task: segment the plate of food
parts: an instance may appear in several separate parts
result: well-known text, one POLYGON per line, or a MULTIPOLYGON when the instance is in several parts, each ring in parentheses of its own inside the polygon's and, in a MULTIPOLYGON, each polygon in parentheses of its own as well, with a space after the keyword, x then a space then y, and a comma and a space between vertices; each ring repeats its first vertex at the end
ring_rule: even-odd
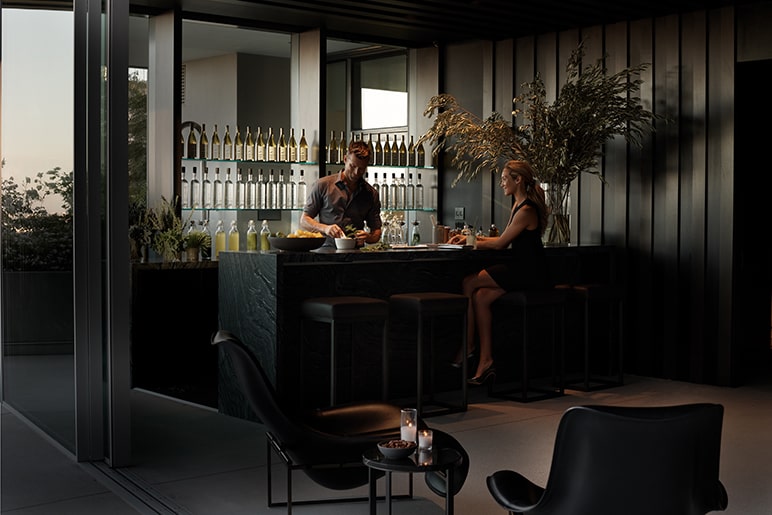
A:
POLYGON ((325 238, 323 234, 316 232, 300 230, 285 236, 269 236, 268 239, 272 249, 277 249, 287 251, 309 251, 318 248, 324 244, 325 238))

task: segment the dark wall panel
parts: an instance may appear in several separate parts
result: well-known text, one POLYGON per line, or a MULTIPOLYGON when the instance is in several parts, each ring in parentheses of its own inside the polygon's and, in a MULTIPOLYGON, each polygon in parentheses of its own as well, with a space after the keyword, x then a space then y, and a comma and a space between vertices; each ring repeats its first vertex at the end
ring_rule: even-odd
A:
POLYGON ((612 243, 625 250, 623 283, 627 290, 626 371, 638 374, 727 385, 739 381, 732 367, 733 274, 734 146, 733 134, 735 19, 733 7, 710 11, 702 11, 514 40, 513 58, 516 88, 539 72, 546 84, 549 100, 554 98, 564 80, 565 62, 579 39, 586 41, 586 64, 605 55, 609 73, 642 63, 651 64, 641 76, 643 84, 639 95, 644 106, 669 119, 655 122, 655 132, 644 139, 640 148, 619 138, 608 143, 599 169, 606 181, 605 186, 588 174, 575 183, 571 189, 572 243, 612 243))
MULTIPOLYGON (((606 183, 601 189, 602 220, 599 226, 599 237, 592 241, 607 243, 620 247, 625 247, 627 235, 627 193, 628 184, 627 169, 628 165, 627 156, 627 144, 623 137, 619 136, 605 144, 605 153, 602 163, 602 175, 606 183)), ((608 26, 605 32, 606 66, 610 74, 616 73, 628 66, 627 49, 628 27, 627 22, 608 26)))
MULTIPOLYGON (((576 180, 579 192, 578 202, 574 201, 578 215, 578 226, 576 235, 574 239, 580 243, 589 243, 601 241, 602 221, 602 192, 603 184, 596 175, 588 174, 583 174, 576 180)), ((604 58, 604 30, 600 25, 582 30, 582 36, 585 52, 583 66, 591 65, 604 58)), ((600 161, 594 171, 600 174, 602 169, 600 161)), ((565 51, 573 50, 568 47, 565 51)))
MULTIPOLYGON (((677 264, 679 248, 679 189, 680 185, 679 136, 678 123, 667 123, 655 135, 654 199, 653 266, 654 298, 660 298, 661 302, 656 302, 652 320, 655 329, 653 344, 661 347, 661 373, 667 378, 677 378, 676 357, 679 344, 678 335, 679 308, 677 264)), ((677 15, 655 19, 654 31, 655 54, 654 63, 655 109, 658 114, 666 116, 671 120, 678 120, 680 95, 679 81, 680 77, 679 62, 679 27, 677 15)))
POLYGON ((701 11, 684 15, 681 21, 681 47, 682 51, 680 136, 681 144, 681 250, 679 256, 679 296, 682 306, 682 322, 679 333, 679 339, 689 344, 682 347, 681 364, 688 373, 688 379, 699 382, 705 381, 706 358, 704 350, 705 334, 705 254, 706 158, 706 143, 707 121, 706 113, 707 91, 707 36, 706 13, 701 11))

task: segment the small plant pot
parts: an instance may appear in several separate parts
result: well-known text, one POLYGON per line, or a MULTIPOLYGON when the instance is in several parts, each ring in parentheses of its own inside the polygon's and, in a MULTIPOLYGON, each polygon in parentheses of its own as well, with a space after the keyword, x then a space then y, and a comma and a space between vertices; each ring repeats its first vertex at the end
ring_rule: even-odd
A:
POLYGON ((186 249, 186 261, 191 262, 198 262, 199 260, 199 248, 197 247, 191 247, 186 249))

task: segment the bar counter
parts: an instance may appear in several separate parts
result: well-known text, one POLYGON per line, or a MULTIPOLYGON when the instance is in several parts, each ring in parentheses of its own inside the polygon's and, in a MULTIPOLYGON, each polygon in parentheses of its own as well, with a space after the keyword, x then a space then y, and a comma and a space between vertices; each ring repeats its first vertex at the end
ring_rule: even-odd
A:
MULTIPOLYGON (((344 251, 324 249, 308 252, 265 251, 255 252, 221 252, 219 267, 219 326, 236 334, 257 356, 280 398, 294 406, 313 396, 314 383, 304 376, 300 381, 299 353, 301 333, 300 304, 306 298, 345 295, 359 295, 385 299, 396 293, 428 291, 460 292, 463 277, 486 266, 509 259, 510 251, 478 250, 454 250, 421 248, 380 251, 344 251)), ((555 283, 588 282, 607 282, 616 280, 616 248, 609 246, 585 246, 547 247, 551 276, 555 283)), ((218 404, 220 412, 248 419, 254 419, 240 392, 227 362, 219 357, 218 404)), ((375 398, 379 395, 380 373, 379 354, 372 345, 371 356, 358 355, 357 360, 364 363, 360 371, 363 378, 371 378, 372 389, 366 385, 358 394, 375 398)), ((390 360, 392 367, 391 383, 399 374, 399 360, 416 359, 393 351, 390 360)), ((310 358, 304 348, 304 360, 310 358)), ((390 320, 392 326, 400 321, 390 320)))

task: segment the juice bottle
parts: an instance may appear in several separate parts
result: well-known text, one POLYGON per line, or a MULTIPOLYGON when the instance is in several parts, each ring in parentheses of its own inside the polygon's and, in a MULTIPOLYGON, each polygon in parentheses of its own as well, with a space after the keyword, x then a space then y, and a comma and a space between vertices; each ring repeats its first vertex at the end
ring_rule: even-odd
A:
POLYGON ((224 229, 222 220, 218 220, 215 236, 215 251, 214 258, 215 260, 219 259, 219 252, 226 249, 226 237, 224 229))
POLYGON ((235 251, 239 250, 239 234, 236 222, 235 220, 231 222, 230 228, 228 234, 228 250, 232 250, 235 251))

